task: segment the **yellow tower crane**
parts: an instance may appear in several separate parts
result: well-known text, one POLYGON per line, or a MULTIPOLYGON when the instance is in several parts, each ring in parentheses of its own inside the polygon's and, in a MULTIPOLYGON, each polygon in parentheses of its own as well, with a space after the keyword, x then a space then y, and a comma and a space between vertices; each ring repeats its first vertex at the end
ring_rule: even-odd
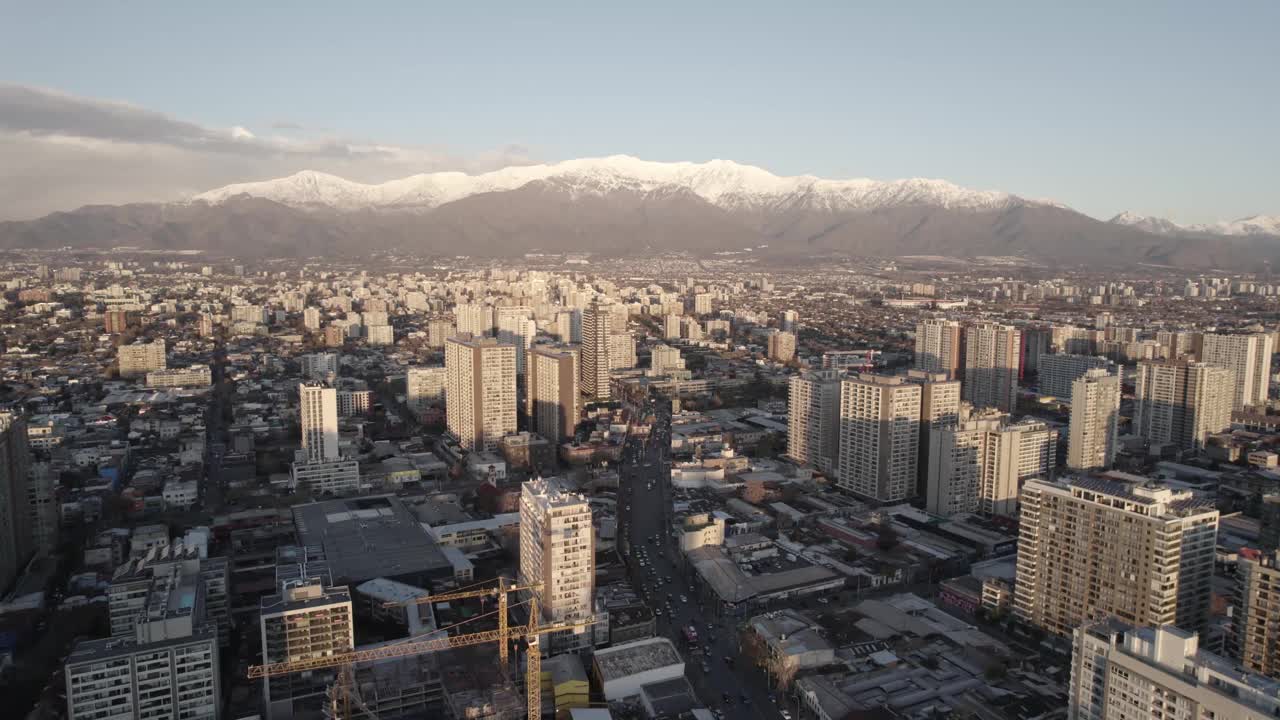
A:
POLYGON ((452 592, 433 595, 428 595, 405 602, 388 602, 383 604, 384 607, 405 607, 414 605, 439 603, 462 599, 496 597, 498 606, 497 610, 499 641, 499 658, 501 666, 505 671, 509 660, 508 623, 508 594, 520 591, 537 589, 541 585, 536 583, 521 586, 511 584, 510 578, 498 577, 498 586, 475 589, 471 586, 452 592))

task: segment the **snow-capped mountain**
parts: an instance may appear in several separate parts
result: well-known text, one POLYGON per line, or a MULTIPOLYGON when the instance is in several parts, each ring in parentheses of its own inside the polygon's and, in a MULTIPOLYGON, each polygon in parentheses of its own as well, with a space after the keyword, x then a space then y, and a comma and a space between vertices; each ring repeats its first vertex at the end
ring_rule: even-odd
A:
POLYGON ((1115 216, 1109 222, 1114 224, 1134 227, 1152 233, 1170 236, 1198 234, 1205 234, 1227 236, 1280 236, 1280 217, 1257 215, 1230 221, 1223 221, 1207 224, 1182 225, 1163 218, 1141 215, 1125 211, 1115 216))
POLYGON ((379 184, 362 184, 319 172, 305 171, 280 179, 230 185, 196 195, 193 200, 216 204, 243 194, 295 207, 322 206, 342 210, 373 209, 430 209, 481 193, 514 190, 536 181, 546 181, 573 196, 601 196, 617 190, 647 193, 686 190, 724 210, 766 210, 786 207, 816 210, 865 210, 891 207, 924 206, 952 209, 989 210, 1024 204, 1048 205, 1001 192, 969 190, 942 180, 920 179, 881 181, 866 179, 830 180, 809 176, 780 177, 754 166, 719 159, 703 163, 645 161, 629 156, 617 156, 572 160, 546 165, 515 166, 477 175, 454 172, 420 174, 379 184))

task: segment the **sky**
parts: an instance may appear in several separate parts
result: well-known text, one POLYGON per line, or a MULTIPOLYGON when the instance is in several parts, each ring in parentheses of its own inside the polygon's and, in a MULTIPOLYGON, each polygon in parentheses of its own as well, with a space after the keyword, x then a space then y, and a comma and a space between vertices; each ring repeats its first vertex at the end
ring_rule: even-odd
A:
POLYGON ((0 1, 0 218, 30 217, 91 202, 165 201, 225 184, 318 169, 369 183, 442 168, 479 172, 509 164, 623 153, 653 160, 731 159, 782 174, 889 179, 921 176, 1060 202, 1102 219, 1126 209, 1189 223, 1280 213, 1280 1, 1071 2, 710 2, 578 3, 416 2, 173 2, 85 3, 0 1))

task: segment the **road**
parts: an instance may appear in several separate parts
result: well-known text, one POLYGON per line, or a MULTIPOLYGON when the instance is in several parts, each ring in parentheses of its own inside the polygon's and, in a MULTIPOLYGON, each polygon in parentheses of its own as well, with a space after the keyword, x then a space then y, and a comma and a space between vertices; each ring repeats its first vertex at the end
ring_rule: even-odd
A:
MULTIPOLYGON (((647 409, 656 415, 649 438, 634 436, 628 442, 621 467, 621 489, 620 536, 627 540, 623 549, 632 582, 658 612, 658 633, 671 639, 685 656, 686 674, 703 703, 710 709, 720 709, 727 720, 777 720, 782 718, 764 672, 739 657, 737 618, 719 614, 715 603, 704 603, 675 560, 680 549, 670 534, 673 492, 670 483, 670 447, 671 403, 650 401, 647 409), (700 640, 697 647, 687 647, 681 628, 694 625, 700 640)), ((797 717, 794 703, 789 705, 792 718, 797 717)), ((776 694, 778 701, 785 702, 781 693, 776 694)))

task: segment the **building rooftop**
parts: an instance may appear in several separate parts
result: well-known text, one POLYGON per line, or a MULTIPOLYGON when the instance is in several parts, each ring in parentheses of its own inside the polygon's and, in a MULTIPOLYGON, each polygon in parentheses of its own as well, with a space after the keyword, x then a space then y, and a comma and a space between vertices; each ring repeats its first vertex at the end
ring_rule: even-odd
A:
POLYGON ((293 509, 295 528, 301 545, 321 547, 335 584, 361 582, 379 577, 394 578, 405 576, 448 574, 451 565, 434 540, 400 499, 394 496, 373 496, 317 502, 297 506, 293 509))
POLYGON ((665 638, 649 638, 598 650, 594 656, 594 663, 602 682, 606 682, 627 677, 659 668, 682 664, 683 661, 672 642, 665 638))

